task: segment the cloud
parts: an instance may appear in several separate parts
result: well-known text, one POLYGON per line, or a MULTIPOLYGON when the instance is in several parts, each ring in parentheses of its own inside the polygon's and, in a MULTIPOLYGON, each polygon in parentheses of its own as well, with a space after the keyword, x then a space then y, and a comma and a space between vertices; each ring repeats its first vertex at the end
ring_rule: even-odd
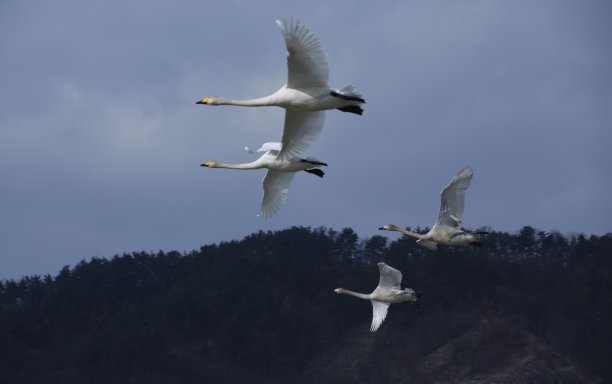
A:
POLYGON ((577 6, 570 2, 493 2, 367 4, 312 2, 306 4, 184 1, 171 4, 162 2, 10 2, 0 15, 0 47, 3 52, 0 97, 0 242, 0 277, 50 273, 84 258, 143 249, 192 249, 204 244, 243 237, 251 232, 300 225, 354 228, 365 237, 377 233, 377 227, 388 222, 415 227, 433 225, 439 205, 439 191, 464 164, 475 168, 475 177, 466 198, 465 226, 514 231, 527 224, 546 230, 603 234, 610 231, 612 181, 608 176, 612 158, 606 144, 610 142, 611 54, 607 46, 609 4, 596 1, 577 6), (285 206, 273 220, 258 220, 263 171, 210 170, 198 165, 208 159, 242 163, 254 159, 241 148, 281 138, 284 112, 277 108, 203 107, 194 102, 209 94, 247 99, 276 91, 286 79, 283 40, 273 20, 293 16, 303 20, 320 39, 330 64, 332 87, 354 84, 367 98, 364 117, 330 111, 320 139, 306 152, 330 164, 323 180, 305 174, 296 176, 285 206))

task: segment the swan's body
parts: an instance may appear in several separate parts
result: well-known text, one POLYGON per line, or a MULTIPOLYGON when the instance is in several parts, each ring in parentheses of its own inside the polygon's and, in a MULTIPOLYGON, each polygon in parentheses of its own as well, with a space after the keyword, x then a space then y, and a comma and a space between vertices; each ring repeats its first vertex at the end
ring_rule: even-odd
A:
POLYGON ((229 105, 253 107, 274 106, 286 109, 285 124, 282 140, 282 149, 278 158, 290 158, 296 156, 308 147, 318 136, 324 123, 324 110, 336 109, 361 115, 363 111, 361 105, 366 102, 357 91, 350 85, 340 90, 332 89, 327 85, 329 74, 327 62, 318 40, 305 26, 296 21, 276 21, 282 31, 285 40, 287 52, 288 78, 287 83, 274 93, 261 98, 241 100, 212 96, 201 99, 197 104, 215 105, 229 105))
POLYGON ((268 170, 263 180, 263 186, 264 192, 260 215, 263 218, 269 218, 276 214, 285 202, 289 186, 296 172, 303 171, 323 177, 324 173, 319 167, 328 165, 314 158, 303 158, 279 159, 278 155, 282 147, 282 143, 270 142, 262 145, 258 152, 266 152, 258 159, 249 163, 232 164, 215 161, 207 161, 201 165, 205 167, 214 168, 243 169, 241 170, 260 169, 264 168, 268 170))
POLYGON ((373 316, 370 331, 375 332, 380 326, 386 317, 389 305, 395 303, 408 302, 418 308, 417 300, 419 295, 413 290, 409 288, 402 289, 401 286, 402 275, 400 271, 380 262, 378 264, 380 276, 378 285, 372 293, 366 294, 355 292, 342 288, 335 289, 336 293, 349 295, 371 301, 373 308, 373 316))
POLYGON ((452 245, 450 246, 467 244, 475 246, 480 246, 480 235, 488 233, 484 231, 477 231, 464 229, 460 227, 463 215, 464 207, 465 193, 470 183, 473 176, 473 171, 469 166, 465 166, 458 174, 454 176, 446 187, 441 192, 441 204, 437 220, 429 232, 423 234, 419 234, 391 224, 380 227, 381 230, 398 231, 406 235, 417 239, 417 243, 431 250, 437 250, 437 244, 452 245))

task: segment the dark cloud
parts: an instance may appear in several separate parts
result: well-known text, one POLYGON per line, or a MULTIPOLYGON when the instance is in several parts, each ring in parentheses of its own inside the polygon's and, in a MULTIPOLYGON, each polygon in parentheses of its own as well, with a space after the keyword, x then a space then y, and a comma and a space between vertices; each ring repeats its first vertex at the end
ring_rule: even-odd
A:
POLYGON ((265 7, 251 2, 53 2, 37 1, 4 3, 0 15, 0 48, 3 52, 0 103, 0 277, 16 278, 26 274, 55 273, 60 267, 93 256, 106 256, 134 250, 191 249, 208 243, 239 238, 254 231, 283 228, 292 225, 351 227, 367 237, 385 223, 425 227, 435 222, 440 190, 460 167, 470 163, 476 174, 467 196, 465 226, 514 231, 525 225, 565 232, 605 233, 610 231, 612 180, 609 175, 612 110, 612 59, 608 46, 610 7, 607 2, 522 2, 413 3, 388 5, 316 2, 297 4, 274 2, 265 7), (281 138, 283 110, 196 106, 195 101, 203 96, 256 97, 276 91, 286 79, 283 40, 273 20, 291 15, 303 20, 320 39, 330 64, 332 86, 356 85, 368 100, 364 117, 329 111, 322 136, 307 153, 330 163, 324 180, 305 174, 296 176, 286 204, 278 216, 265 222, 258 218, 263 171, 242 172, 198 167, 206 159, 243 163, 254 158, 241 148, 281 138))

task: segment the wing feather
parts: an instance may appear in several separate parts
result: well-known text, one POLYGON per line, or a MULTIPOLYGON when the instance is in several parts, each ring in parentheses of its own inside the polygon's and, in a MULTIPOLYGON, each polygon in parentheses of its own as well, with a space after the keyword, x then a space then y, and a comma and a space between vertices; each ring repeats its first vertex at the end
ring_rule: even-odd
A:
POLYGON ((402 278, 402 273, 398 270, 389 266, 384 263, 380 262, 378 265, 380 274, 379 283, 378 287, 383 288, 395 288, 400 289, 401 282, 402 278))
POLYGON ((464 208, 465 193, 470 184, 473 174, 473 170, 468 166, 466 166, 454 176, 446 187, 441 192, 441 204, 438 216, 437 225, 444 225, 454 227, 459 226, 462 220, 464 208))
POLYGON ((264 191, 260 215, 262 218, 267 219, 275 215, 283 205, 287 197, 288 189, 295 174, 295 172, 288 172, 269 170, 263 180, 263 189, 264 191))
POLYGON ((293 19, 276 21, 282 32, 285 40, 287 52, 288 75, 287 88, 327 87, 329 72, 328 65, 324 54, 318 39, 302 24, 298 21, 293 19))
POLYGON ((387 315, 389 303, 382 302, 375 300, 371 300, 373 308, 373 314, 372 323, 370 329, 371 332, 375 332, 380 326, 385 319, 387 315))
POLYGON ((318 137, 323 127, 325 114, 324 111, 300 111, 286 110, 285 115, 285 122, 282 140, 282 149, 279 154, 279 159, 288 159, 297 156, 308 148, 318 137))
POLYGON ((255 151, 258 152, 266 152, 270 150, 280 151, 282 147, 282 144, 278 142, 267 142, 263 144, 255 151))

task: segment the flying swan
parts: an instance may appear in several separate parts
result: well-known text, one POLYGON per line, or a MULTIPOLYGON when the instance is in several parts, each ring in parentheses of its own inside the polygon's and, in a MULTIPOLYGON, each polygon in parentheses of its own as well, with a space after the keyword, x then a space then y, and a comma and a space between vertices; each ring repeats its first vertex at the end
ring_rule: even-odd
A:
MULTIPOLYGON (((263 188, 264 192, 259 216, 265 219, 269 218, 276 214, 285 202, 290 184, 296 172, 303 171, 310 173, 322 178, 325 173, 319 167, 328 165, 314 158, 299 158, 295 157, 288 160, 284 159, 279 159, 278 155, 282 148, 282 144, 277 142, 269 142, 263 144, 256 152, 265 152, 260 158, 250 163, 234 164, 223 163, 218 161, 207 161, 201 165, 203 167, 237 169, 247 170, 264 168, 268 170, 263 180, 263 188)), ((254 153, 247 148, 247 151, 254 153)))
POLYGON ((429 232, 422 235, 405 229, 392 224, 385 225, 379 228, 380 230, 397 231, 417 239, 417 243, 422 246, 431 250, 437 250, 437 244, 452 245, 461 245, 468 244, 474 246, 481 246, 480 236, 487 233, 486 231, 470 230, 464 229, 459 227, 463 217, 465 192, 469 185, 473 176, 473 171, 468 165, 458 172, 441 192, 441 204, 437 220, 429 232))
POLYGON ((328 84, 329 72, 327 61, 317 38, 303 24, 292 19, 288 21, 276 21, 282 32, 285 40, 287 52, 288 79, 286 84, 277 91, 271 95, 255 99, 239 100, 212 96, 206 97, 195 104, 216 105, 230 105, 254 107, 267 106, 277 106, 286 109, 284 129, 282 139, 282 149, 279 155, 279 159, 288 159, 298 155, 305 150, 318 137, 324 122, 324 110, 335 109, 360 115, 364 112, 361 106, 365 101, 355 88, 349 85, 340 90, 329 88, 328 84))
POLYGON ((362 299, 371 301, 373 309, 373 316, 370 331, 375 332, 386 318, 389 305, 395 303, 408 302, 414 307, 418 307, 417 299, 421 294, 409 288, 401 289, 400 285, 402 279, 402 275, 400 271, 389 266, 382 262, 378 263, 380 276, 378 285, 372 293, 366 294, 355 292, 342 288, 338 288, 334 290, 336 293, 354 296, 362 299))

